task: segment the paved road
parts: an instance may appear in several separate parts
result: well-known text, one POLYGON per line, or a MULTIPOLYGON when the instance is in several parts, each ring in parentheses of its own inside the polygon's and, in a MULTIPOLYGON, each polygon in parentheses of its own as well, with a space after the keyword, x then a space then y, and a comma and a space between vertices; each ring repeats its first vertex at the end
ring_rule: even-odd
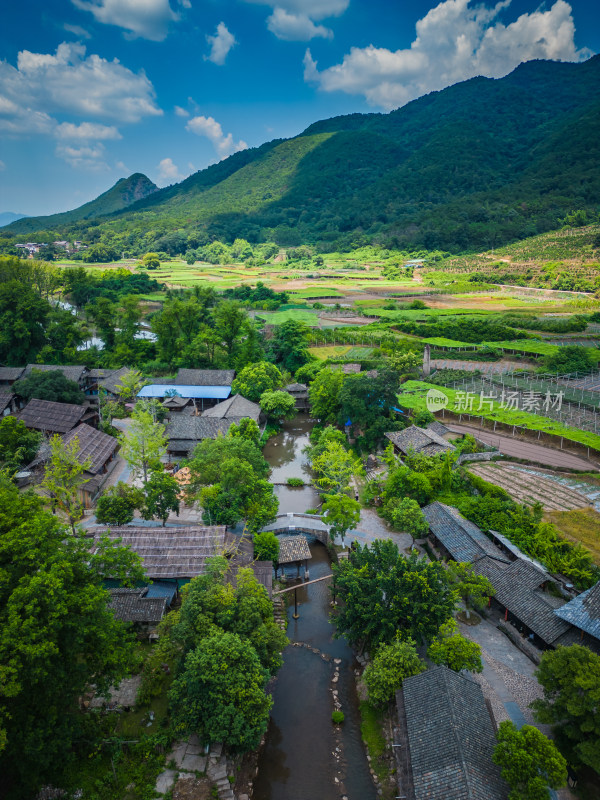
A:
POLYGON ((450 431, 463 434, 470 433, 487 444, 497 447, 502 454, 515 458, 526 460, 548 467, 557 468, 564 468, 582 471, 599 471, 599 467, 586 459, 558 449, 554 449, 539 445, 519 439, 489 431, 484 428, 455 423, 445 423, 450 431))

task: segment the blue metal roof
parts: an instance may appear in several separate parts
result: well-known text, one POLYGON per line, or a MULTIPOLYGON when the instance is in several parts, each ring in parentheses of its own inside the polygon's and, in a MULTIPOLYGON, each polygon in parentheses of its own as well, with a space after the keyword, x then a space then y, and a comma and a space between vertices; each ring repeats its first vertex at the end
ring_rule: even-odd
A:
POLYGON ((172 395, 193 399, 215 399, 224 400, 228 398, 231 392, 231 386, 197 386, 164 384, 150 384, 143 387, 137 397, 161 398, 172 395))
POLYGON ((177 588, 175 584, 163 581, 156 581, 148 586, 146 597, 151 598, 166 598, 168 605, 170 605, 176 593, 177 588))

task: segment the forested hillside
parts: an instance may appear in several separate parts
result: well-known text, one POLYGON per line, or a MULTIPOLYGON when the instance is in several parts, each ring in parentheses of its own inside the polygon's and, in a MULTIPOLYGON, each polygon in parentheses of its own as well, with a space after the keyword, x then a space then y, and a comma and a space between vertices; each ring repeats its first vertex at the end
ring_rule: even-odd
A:
MULTIPOLYGON (((284 246, 310 242, 319 244, 321 249, 343 249, 370 241, 392 247, 423 247, 458 251, 489 248, 555 228, 558 220, 574 209, 582 209, 596 219, 600 202, 600 55, 580 64, 543 61, 527 62, 502 79, 475 78, 421 98, 389 114, 357 114, 316 122, 295 139, 274 142, 237 154, 169 188, 158 191, 125 209, 106 209, 103 213, 113 212, 93 238, 116 237, 133 250, 151 230, 157 237, 179 230, 229 242, 240 236, 252 242, 273 240, 284 246)), ((83 208, 68 215, 20 221, 5 229, 10 232, 47 228, 84 237, 99 220, 68 224, 84 217, 83 208)))
POLYGON ((121 210, 157 191, 157 186, 141 173, 136 173, 126 178, 120 179, 115 185, 95 199, 73 210, 48 216, 30 217, 21 218, 6 228, 8 232, 23 233, 41 230, 63 230, 68 226, 84 220, 89 220, 108 215, 121 210))

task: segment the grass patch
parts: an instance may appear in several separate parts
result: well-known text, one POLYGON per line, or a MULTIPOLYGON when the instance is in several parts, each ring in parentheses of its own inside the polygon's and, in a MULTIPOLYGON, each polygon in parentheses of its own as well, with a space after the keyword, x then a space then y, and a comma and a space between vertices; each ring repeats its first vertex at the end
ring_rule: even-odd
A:
POLYGON ((351 348, 349 345, 334 345, 330 346, 314 347, 309 348, 309 352, 319 360, 325 360, 333 358, 345 356, 351 348))
POLYGON ((600 513, 592 508, 586 508, 567 511, 554 511, 546 512, 545 518, 556 526, 564 537, 574 542, 579 542, 587 548, 591 553, 595 563, 600 567, 600 513))
POLYGON ((384 722, 384 714, 371 705, 368 701, 364 700, 360 704, 359 708, 361 717, 361 736, 367 747, 368 753, 371 758, 371 766, 381 783, 388 781, 390 777, 389 764, 386 753, 386 740, 383 734, 382 729, 384 722))
MULTIPOLYGON (((559 422, 543 416, 523 411, 502 409, 500 403, 494 399, 491 410, 489 402, 485 401, 482 409, 478 411, 478 399, 476 395, 473 404, 473 408, 467 412, 473 416, 480 416, 510 425, 515 425, 557 436, 561 436, 570 441, 576 442, 600 451, 600 435, 589 432, 567 427, 559 422)), ((411 380, 403 384, 403 393, 398 397, 400 405, 414 411, 426 409, 426 396, 429 389, 433 388, 444 393, 449 399, 448 410, 457 413, 456 391, 447 387, 437 386, 426 382, 411 380)))
POLYGON ((319 319, 316 313, 300 309, 292 309, 284 311, 270 313, 264 312, 257 313, 257 317, 264 319, 267 324, 276 325, 280 325, 288 320, 292 320, 302 322, 312 327, 318 327, 319 323, 319 319))

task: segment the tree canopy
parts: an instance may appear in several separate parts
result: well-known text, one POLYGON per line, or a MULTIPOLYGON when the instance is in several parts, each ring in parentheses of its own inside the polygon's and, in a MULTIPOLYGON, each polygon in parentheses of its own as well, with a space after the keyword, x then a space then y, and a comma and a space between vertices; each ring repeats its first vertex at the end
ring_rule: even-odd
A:
POLYGON ((27 400, 32 398, 65 403, 82 404, 85 400, 85 396, 76 382, 68 379, 59 369, 50 371, 41 371, 34 368, 27 377, 15 382, 13 386, 14 392, 27 400))
POLYGON ((548 788, 558 789, 564 786, 567 780, 567 770, 565 761, 553 742, 532 725, 525 725, 518 730, 512 721, 502 721, 499 726, 497 737, 498 743, 494 751, 493 760, 501 769, 502 776, 510 786, 509 800, 549 800, 550 796, 548 788))

